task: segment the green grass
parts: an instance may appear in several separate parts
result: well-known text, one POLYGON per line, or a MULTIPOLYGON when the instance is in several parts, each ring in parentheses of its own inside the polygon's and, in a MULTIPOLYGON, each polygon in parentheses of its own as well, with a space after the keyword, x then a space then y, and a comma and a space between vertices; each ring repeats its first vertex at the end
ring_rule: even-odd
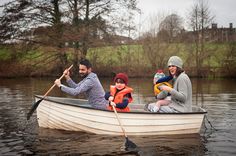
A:
MULTIPOLYGON (((129 65, 129 67, 144 65, 145 66, 150 67, 150 63, 146 55, 143 50, 142 45, 121 45, 123 46, 108 47, 110 46, 105 47, 93 48, 90 49, 87 55, 87 59, 88 58, 94 62, 99 63, 99 65, 119 66, 128 65, 129 65)), ((205 50, 209 53, 207 57, 205 53, 203 54, 206 59, 204 59, 203 66, 219 67, 221 66, 221 62, 224 57, 227 50, 227 45, 225 44, 205 44, 205 50)), ((163 53, 168 56, 168 57, 172 55, 177 55, 181 57, 184 61, 185 62, 187 62, 187 59, 191 59, 190 63, 193 64, 189 66, 194 66, 195 58, 194 45, 190 45, 193 47, 190 49, 186 46, 188 45, 182 44, 172 44, 167 50, 167 51, 163 53)))
MULTIPOLYGON (((134 75, 151 75, 155 71, 157 67, 154 68, 151 64, 149 59, 147 53, 144 52, 142 45, 121 45, 117 46, 106 46, 102 47, 90 48, 86 56, 92 63, 97 72, 99 72, 105 75, 109 75, 109 72, 126 72, 131 76, 134 72, 134 75)), ((56 50, 54 48, 46 47, 41 47, 37 49, 24 52, 17 49, 16 61, 20 64, 32 68, 45 68, 45 64, 49 68, 56 65, 54 54, 56 50)), ((227 43, 221 44, 209 44, 211 43, 205 45, 206 54, 202 54, 205 58, 202 65, 207 69, 212 68, 220 68, 225 67, 223 63, 227 60, 227 56, 229 52, 227 43)), ((184 67, 189 67, 194 69, 195 65, 195 51, 194 44, 186 44, 180 43, 171 45, 164 51, 160 51, 159 56, 165 55, 164 62, 164 68, 166 67, 166 63, 169 57, 173 55, 178 55, 183 59, 184 63, 184 67)), ((9 47, 0 46, 0 61, 11 61, 12 53, 9 47)), ((73 60, 74 54, 73 55, 74 50, 69 47, 66 51, 68 61, 70 62, 73 60)), ((234 58, 234 56, 229 58, 234 58)))
POLYGON ((91 62, 96 62, 102 65, 107 66, 105 65, 116 66, 125 66, 129 65, 129 67, 136 66, 144 63, 148 61, 143 52, 142 45, 122 45, 120 46, 116 46, 112 47, 110 46, 99 48, 92 48, 88 51, 87 58, 88 58, 93 61, 91 62))
POLYGON ((9 50, 7 48, 1 47, 0 48, 0 61, 3 61, 11 59, 11 55, 9 50))
MULTIPOLYGON (((127 65, 131 68, 135 68, 140 65, 142 66, 149 67, 151 66, 148 58, 146 53, 145 55, 142 45, 123 45, 119 46, 110 46, 94 48, 90 48, 87 54, 87 57, 99 67, 107 66, 114 67, 120 66, 122 67, 127 65)), ((220 67, 222 66, 222 61, 225 58, 227 50, 227 44, 205 44, 205 48, 209 56, 207 56, 203 63, 203 66, 220 67)), ((33 62, 39 62, 48 57, 53 53, 46 53, 42 48, 40 49, 32 50, 25 53, 20 53, 17 59, 22 63, 33 62)), ((187 59, 191 59, 191 63, 195 62, 194 53, 194 45, 192 45, 192 49, 188 49, 187 45, 183 44, 173 44, 164 53, 168 55, 168 52, 171 56, 171 52, 176 51, 176 47, 178 48, 178 52, 173 54, 181 56, 185 63, 187 59)), ((12 55, 11 50, 2 46, 0 48, 0 60, 10 60, 12 55)), ((70 61, 73 57, 72 50, 68 50, 67 56, 70 61)))

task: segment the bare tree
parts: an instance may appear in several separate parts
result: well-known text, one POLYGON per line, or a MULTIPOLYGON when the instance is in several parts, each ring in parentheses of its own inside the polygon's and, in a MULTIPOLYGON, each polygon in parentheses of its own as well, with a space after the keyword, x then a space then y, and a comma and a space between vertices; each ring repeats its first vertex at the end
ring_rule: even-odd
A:
POLYGON ((100 45, 100 46, 105 44, 101 41, 105 39, 111 34, 115 34, 119 23, 123 22, 123 26, 128 24, 124 22, 121 13, 128 9, 134 11, 138 10, 136 6, 137 4, 136 0, 126 1, 128 0, 119 0, 121 1, 113 0, 52 0, 48 1, 42 0, 14 0, 4 6, 4 13, 1 17, 1 22, 0 27, 5 29, 0 31, 0 35, 4 35, 3 41, 7 39, 16 39, 27 40, 26 36, 33 30, 35 36, 29 39, 41 45, 49 45, 57 48, 57 51, 61 66, 67 63, 67 58, 65 52, 65 43, 67 43, 74 46, 74 63, 77 64, 79 58, 85 58, 89 48, 100 45))
MULTIPOLYGON (((11 29, 4 27, 5 32, 10 35, 4 37, 2 41, 11 40, 21 40, 21 42, 27 42, 39 44, 42 46, 49 45, 57 48, 56 52, 51 54, 57 59, 59 58, 59 70, 63 69, 65 64, 67 64, 67 61, 64 49, 64 42, 62 37, 63 33, 62 13, 60 8, 63 4, 62 0, 53 0, 49 1, 39 0, 14 0, 4 5, 3 15, 1 18, 1 25, 11 25, 11 29)), ((47 64, 49 62, 44 62, 47 64)))
POLYGON ((3 42, 10 39, 21 39, 20 37, 22 34, 24 30, 24 27, 28 25, 29 21, 25 20, 24 21, 25 16, 24 12, 30 11, 27 9, 30 5, 30 4, 27 0, 23 0, 19 1, 20 0, 14 0, 16 1, 12 1, 2 6, 3 8, 3 14, 0 18, 0 25, 1 29, 0 34, 1 38, 0 41, 3 42))
POLYGON ((196 62, 197 74, 199 76, 201 76, 201 70, 204 60, 210 56, 208 56, 210 53, 205 52, 205 42, 206 44, 205 38, 206 32, 206 28, 208 28, 212 22, 214 18, 215 17, 211 15, 210 9, 208 3, 208 1, 200 0, 197 1, 192 7, 192 8, 189 14, 190 15, 189 20, 190 27, 191 27, 193 31, 193 35, 195 43, 195 53, 194 55, 196 60, 194 61, 196 62))
MULTIPOLYGON (((122 23, 122 27, 128 26, 130 24, 123 22, 125 17, 120 15, 128 10, 132 12, 138 10, 136 6, 136 0, 127 1, 125 0, 118 1, 114 0, 102 0, 104 1, 96 0, 87 0, 83 1, 79 0, 66 0, 69 5, 69 15, 72 15, 72 22, 77 21, 77 24, 75 25, 79 31, 80 40, 82 55, 81 57, 85 57, 87 53, 89 47, 97 46, 101 43, 96 39, 105 39, 107 34, 115 34, 117 29, 121 27, 117 26, 122 23)), ((133 19, 129 19, 130 21, 133 19)))
MULTIPOLYGON (((142 38, 143 42, 143 49, 152 67, 152 71, 158 68, 164 68, 166 65, 167 59, 168 59, 170 55, 177 53, 179 49, 177 45, 174 49, 173 46, 170 42, 169 43, 170 37, 164 38, 167 36, 169 36, 169 32, 174 33, 175 29, 175 27, 181 27, 176 25, 174 28, 174 26, 170 28, 169 25, 169 21, 168 19, 172 16, 170 15, 165 16, 163 13, 160 13, 156 16, 154 16, 150 18, 150 27, 149 31, 144 34, 142 38)), ((177 14, 176 17, 178 17, 177 14)))
POLYGON ((176 14, 172 13, 174 14, 171 14, 167 16, 166 17, 160 24, 160 31, 166 34, 163 35, 164 38, 164 35, 168 35, 167 36, 168 41, 172 43, 175 37, 177 37, 180 33, 183 28, 183 21, 181 17, 176 14))

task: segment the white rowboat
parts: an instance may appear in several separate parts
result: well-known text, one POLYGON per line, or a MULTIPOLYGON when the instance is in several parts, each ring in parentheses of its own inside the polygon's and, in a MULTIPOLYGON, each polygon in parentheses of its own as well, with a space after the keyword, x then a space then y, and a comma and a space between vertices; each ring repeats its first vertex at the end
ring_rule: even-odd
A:
MULTIPOLYGON (((114 112, 105 110, 99 110, 92 108, 88 105, 87 100, 75 99, 70 98, 52 97, 46 97, 40 104, 37 109, 37 115, 39 127, 49 128, 54 129, 59 129, 73 131, 84 131, 93 133, 97 134, 116 135, 123 135, 121 128, 118 122, 114 112)), ((128 136, 131 135, 155 135, 178 134, 186 134, 199 133, 204 117, 207 112, 201 108, 195 108, 193 112, 185 113, 154 113, 148 112, 143 109, 144 105, 137 105, 131 104, 131 112, 124 112, 118 113, 121 121, 128 136)), ((35 99, 37 101, 43 96, 36 96, 35 99)))

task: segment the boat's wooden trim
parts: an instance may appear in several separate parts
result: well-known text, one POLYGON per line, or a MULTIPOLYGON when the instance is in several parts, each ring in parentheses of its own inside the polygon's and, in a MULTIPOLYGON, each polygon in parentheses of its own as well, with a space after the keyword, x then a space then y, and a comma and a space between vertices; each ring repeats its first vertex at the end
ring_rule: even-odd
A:
MULTIPOLYGON (((53 102, 64 105, 68 105, 78 107, 89 109, 95 110, 106 111, 110 112, 110 110, 106 110, 91 108, 93 107, 88 107, 88 101, 84 99, 75 99, 69 98, 57 97, 57 100, 53 99, 53 97, 46 97, 45 100, 53 102), (75 103, 62 102, 63 99, 65 102, 65 99, 67 100, 69 99, 73 101, 77 101, 77 103, 83 103, 81 104, 73 104, 75 103), (60 102, 59 100, 60 98, 60 102)), ((135 112, 136 111, 130 112, 120 112, 118 113, 133 114, 157 114, 162 115, 160 114, 166 115, 166 114, 170 115, 183 114, 205 114, 208 112, 201 108, 200 107, 201 111, 195 112, 188 112, 172 113, 166 113, 154 112, 142 111, 144 112, 139 111, 135 112)), ((35 95, 35 97, 40 99, 41 98, 43 97, 39 95, 35 95)))

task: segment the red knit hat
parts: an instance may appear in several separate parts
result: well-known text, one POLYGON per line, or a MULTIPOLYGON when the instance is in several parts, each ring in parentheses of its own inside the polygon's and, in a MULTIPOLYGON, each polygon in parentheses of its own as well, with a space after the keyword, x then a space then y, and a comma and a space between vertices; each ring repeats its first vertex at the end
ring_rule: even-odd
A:
POLYGON ((163 70, 161 69, 159 69, 155 72, 158 73, 163 73, 163 70))
POLYGON ((114 81, 115 83, 117 79, 122 79, 127 86, 128 82, 128 76, 124 73, 119 73, 115 76, 114 81))

